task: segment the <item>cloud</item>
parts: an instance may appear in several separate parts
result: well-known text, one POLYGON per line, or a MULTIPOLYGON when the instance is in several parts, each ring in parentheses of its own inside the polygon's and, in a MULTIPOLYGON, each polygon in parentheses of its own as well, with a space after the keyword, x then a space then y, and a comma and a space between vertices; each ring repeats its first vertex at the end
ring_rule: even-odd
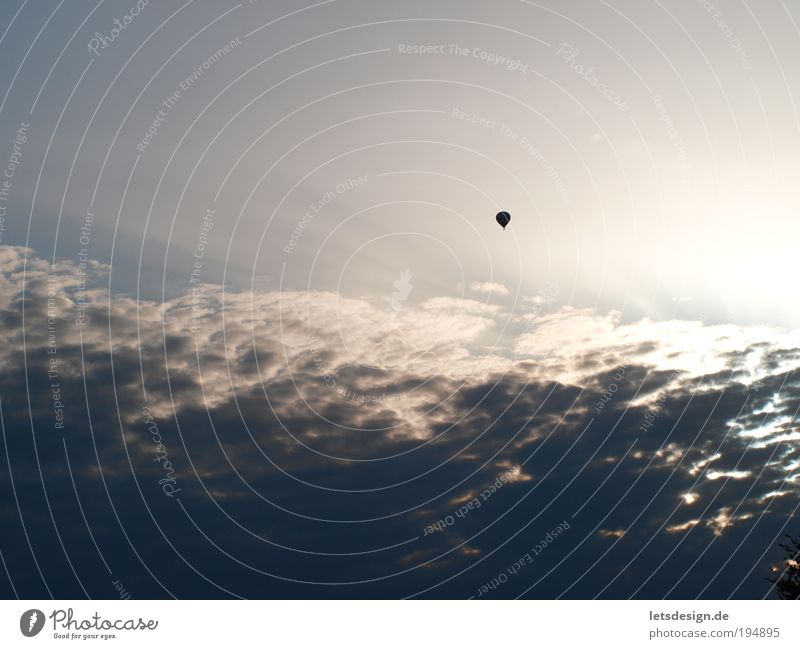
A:
MULTIPOLYGON (((326 596, 466 596, 518 559, 565 518, 572 527, 541 557, 531 596, 694 596, 728 596, 737 582, 749 596, 763 587, 760 570, 792 513, 800 485, 797 422, 800 352, 798 333, 767 327, 709 326, 682 320, 621 323, 620 313, 600 313, 547 303, 520 323, 502 307, 467 299, 435 298, 396 310, 384 300, 346 298, 330 292, 231 292, 206 284, 164 303, 107 294, 107 268, 95 263, 83 270, 68 262, 49 263, 31 250, 4 246, 0 248, 0 391, 8 458, 21 510, 8 506, 0 512, 8 540, 2 549, 16 584, 31 596, 44 592, 27 546, 22 520, 58 597, 80 593, 53 530, 56 524, 73 564, 93 596, 103 596, 107 583, 94 577, 99 559, 77 504, 79 498, 97 546, 136 596, 311 596, 326 596), (702 557, 703 576, 683 579, 684 568, 702 557), (76 327, 79 300, 85 300, 85 324, 76 327)), ((500 596, 517 596, 535 580, 525 577, 500 596)))
POLYGON ((483 282, 473 281, 469 287, 471 291, 479 293, 501 295, 499 296, 509 295, 510 293, 509 289, 501 283, 491 282, 483 282))

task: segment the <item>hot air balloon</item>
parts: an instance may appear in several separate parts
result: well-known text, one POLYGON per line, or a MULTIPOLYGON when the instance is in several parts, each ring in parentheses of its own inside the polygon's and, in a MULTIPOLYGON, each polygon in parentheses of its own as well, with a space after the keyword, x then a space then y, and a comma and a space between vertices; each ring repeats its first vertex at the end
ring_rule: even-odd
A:
POLYGON ((506 211, 502 211, 496 214, 496 218, 497 222, 504 228, 508 225, 511 219, 511 215, 506 211))

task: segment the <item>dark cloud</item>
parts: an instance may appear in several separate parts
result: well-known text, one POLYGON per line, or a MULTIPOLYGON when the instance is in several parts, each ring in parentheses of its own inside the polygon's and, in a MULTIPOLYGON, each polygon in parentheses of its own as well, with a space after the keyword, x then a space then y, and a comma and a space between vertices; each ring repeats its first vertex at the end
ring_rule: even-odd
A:
POLYGON ((469 300, 435 299, 395 312, 388 307, 326 293, 224 293, 216 286, 160 304, 104 292, 105 267, 94 265, 85 327, 75 326, 75 268, 45 261, 24 249, 0 248, 3 337, 0 366, 3 423, 2 550, 10 581, 0 581, 4 594, 26 597, 113 597, 111 579, 121 579, 133 597, 469 597, 550 536, 552 540, 502 586, 480 597, 762 597, 768 590, 766 567, 778 557, 776 538, 794 526, 798 487, 798 426, 800 343, 789 331, 709 326, 683 321, 619 324, 614 318, 566 308, 530 317, 534 325, 505 348, 488 352, 477 343, 512 315, 469 300), (564 520, 570 527, 552 537, 564 520))

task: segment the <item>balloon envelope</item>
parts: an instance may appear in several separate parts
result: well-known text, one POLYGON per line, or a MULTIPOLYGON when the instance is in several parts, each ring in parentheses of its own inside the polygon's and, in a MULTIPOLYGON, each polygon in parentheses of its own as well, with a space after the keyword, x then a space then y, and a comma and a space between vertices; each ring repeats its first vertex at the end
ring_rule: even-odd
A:
POLYGON ((496 214, 496 218, 497 222, 503 227, 503 230, 507 226, 511 219, 511 215, 506 211, 502 211, 496 214))

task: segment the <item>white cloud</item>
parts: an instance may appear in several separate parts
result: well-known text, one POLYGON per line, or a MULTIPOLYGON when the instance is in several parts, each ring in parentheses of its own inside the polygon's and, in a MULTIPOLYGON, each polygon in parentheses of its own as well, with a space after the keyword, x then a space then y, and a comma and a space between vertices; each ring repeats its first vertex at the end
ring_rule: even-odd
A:
POLYGON ((470 290, 474 292, 488 294, 505 295, 509 295, 510 293, 509 289, 501 283, 493 282, 482 282, 474 281, 469 286, 470 290))

